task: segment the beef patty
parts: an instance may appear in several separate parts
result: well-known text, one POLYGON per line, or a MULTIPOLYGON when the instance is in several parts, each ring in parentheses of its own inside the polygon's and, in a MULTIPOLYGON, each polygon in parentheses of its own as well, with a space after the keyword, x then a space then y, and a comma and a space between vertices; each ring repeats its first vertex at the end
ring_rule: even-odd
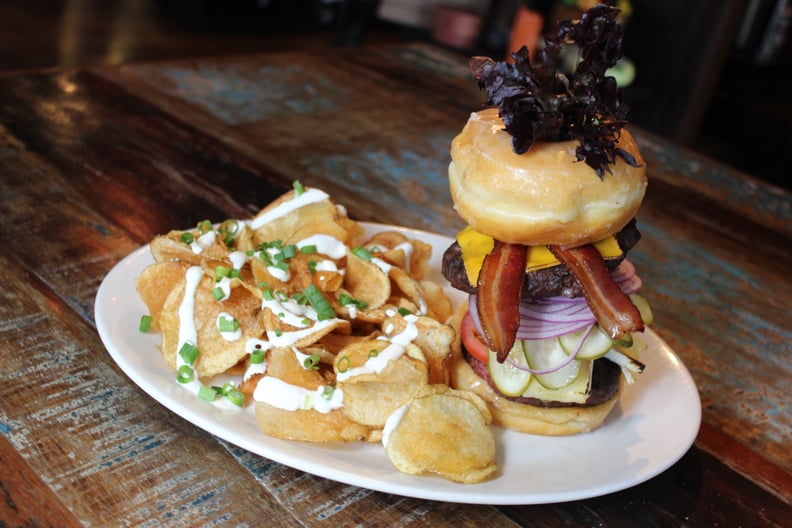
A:
MULTIPOLYGON (((555 296, 578 297, 583 295, 582 285, 566 266, 560 264, 555 266, 527 273, 523 286, 522 293, 522 299, 535 299, 555 296)), ((442 263, 442 274, 454 288, 471 294, 476 292, 476 285, 470 284, 461 254, 461 247, 455 241, 444 253, 442 263)), ((641 236, 637 228, 635 218, 615 236, 623 253, 622 256, 604 259, 609 270, 615 269, 621 262, 628 251, 640 240, 641 236)))

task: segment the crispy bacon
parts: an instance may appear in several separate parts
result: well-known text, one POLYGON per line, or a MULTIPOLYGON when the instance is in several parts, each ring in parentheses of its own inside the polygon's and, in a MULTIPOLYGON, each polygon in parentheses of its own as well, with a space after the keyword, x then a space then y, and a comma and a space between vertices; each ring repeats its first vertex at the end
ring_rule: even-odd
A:
POLYGON ((631 332, 644 330, 644 325, 640 313, 630 299, 614 281, 600 254, 591 244, 573 248, 563 248, 559 246, 548 246, 554 255, 569 268, 582 285, 587 303, 603 330, 607 332, 613 339, 619 339, 631 332))
POLYGON ((519 309, 521 289, 524 281, 527 252, 527 246, 505 243, 496 241, 492 252, 485 258, 479 274, 476 305, 484 336, 490 349, 496 352, 498 362, 504 362, 515 342, 517 330, 520 323, 519 309))

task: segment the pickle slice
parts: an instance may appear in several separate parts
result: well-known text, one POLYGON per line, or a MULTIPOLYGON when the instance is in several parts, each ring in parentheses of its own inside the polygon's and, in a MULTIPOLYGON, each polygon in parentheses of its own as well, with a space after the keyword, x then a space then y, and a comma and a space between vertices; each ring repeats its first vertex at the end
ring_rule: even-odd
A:
POLYGON ((501 393, 507 396, 520 396, 526 389, 530 383, 532 374, 526 370, 521 370, 509 362, 510 360, 524 367, 529 367, 522 349, 521 343, 517 341, 510 351, 505 361, 502 363, 497 362, 497 354, 491 350, 489 351, 488 364, 488 370, 495 386, 501 393))
MULTIPOLYGON (((549 339, 521 341, 525 357, 530 368, 536 370, 544 370, 553 369, 568 360, 568 356, 557 338, 549 338, 549 339)), ((576 380, 580 374, 581 361, 573 360, 564 366, 546 374, 534 374, 535 379, 543 386, 550 389, 557 389, 567 386, 576 380)))
POLYGON ((570 356, 580 345, 580 350, 575 359, 586 360, 596 359, 605 355, 614 345, 614 341, 596 324, 588 334, 582 344, 580 344, 588 329, 563 335, 558 338, 560 344, 566 354, 570 356))

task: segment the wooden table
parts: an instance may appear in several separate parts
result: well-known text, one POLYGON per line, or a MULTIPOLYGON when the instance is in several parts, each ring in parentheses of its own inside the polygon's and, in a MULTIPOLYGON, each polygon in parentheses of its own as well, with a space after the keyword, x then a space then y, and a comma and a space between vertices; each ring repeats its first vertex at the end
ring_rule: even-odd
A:
POLYGON ((653 330, 675 350, 692 374, 702 399, 703 422, 694 446, 671 468, 639 486, 601 497, 559 504, 502 507, 434 502, 374 492, 309 475, 244 451, 178 418, 140 390, 114 363, 97 335, 93 315, 94 297, 104 276, 120 259, 159 233, 210 219, 246 218, 287 189, 295 178, 330 192, 356 219, 399 224, 452 235, 462 226, 451 207, 446 178, 449 143, 481 100, 463 57, 432 47, 418 45, 348 51, 243 56, 179 62, 10 73, 0 75, 0 275, 2 282, 0 348, 0 518, 9 526, 229 525, 316 526, 631 526, 640 518, 645 526, 788 526, 792 513, 792 316, 792 195, 648 134, 635 130, 647 162, 651 185, 638 218, 644 238, 632 254, 657 317, 653 330))

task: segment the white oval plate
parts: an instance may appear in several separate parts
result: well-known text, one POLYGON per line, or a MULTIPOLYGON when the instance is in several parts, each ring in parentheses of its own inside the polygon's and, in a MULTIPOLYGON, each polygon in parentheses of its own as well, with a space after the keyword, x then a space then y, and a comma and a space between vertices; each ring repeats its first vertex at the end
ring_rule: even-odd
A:
MULTIPOLYGON (((103 280, 96 297, 95 318, 99 335, 113 359, 132 381, 162 405, 197 426, 223 439, 266 458, 315 475, 365 488, 417 498, 464 503, 513 505, 555 503, 599 496, 637 485, 664 471, 685 454, 694 441, 700 427, 701 407, 697 389, 687 369, 666 343, 650 330, 644 334, 649 347, 641 357, 647 368, 635 384, 629 386, 601 429, 585 434, 565 437, 546 437, 523 434, 495 427, 500 473, 490 481, 472 485, 458 484, 432 476, 413 476, 401 473, 392 466, 381 444, 353 443, 312 444, 271 438, 258 430, 252 406, 241 412, 226 411, 205 403, 177 385, 174 373, 164 362, 158 348, 160 335, 139 333, 138 324, 146 309, 135 290, 135 278, 152 260, 148 246, 143 246, 118 263, 103 280)), ((363 224, 369 233, 387 229, 394 229, 433 245, 432 278, 440 284, 447 284, 440 274, 442 254, 452 242, 450 238, 426 232, 375 224, 363 224)), ((456 302, 463 298, 459 292, 446 288, 456 302)))

